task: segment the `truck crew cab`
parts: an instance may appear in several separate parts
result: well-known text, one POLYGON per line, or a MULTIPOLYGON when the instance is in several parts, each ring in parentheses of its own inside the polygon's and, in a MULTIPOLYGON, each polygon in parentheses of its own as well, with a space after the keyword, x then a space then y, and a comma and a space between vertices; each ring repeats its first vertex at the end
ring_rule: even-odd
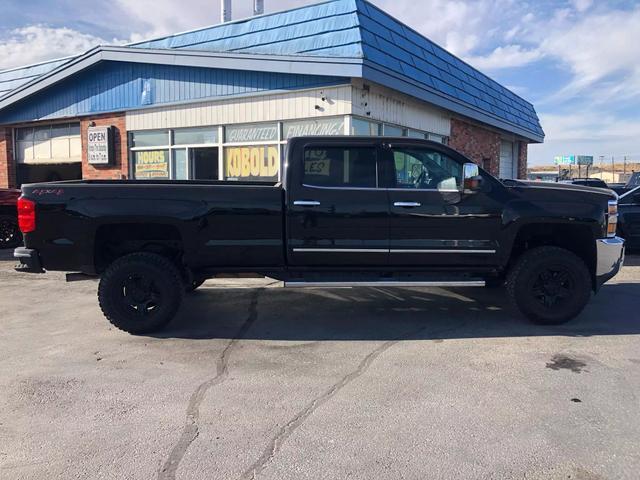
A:
MULTIPOLYGON (((346 137, 301 137, 290 140, 281 184, 206 181, 75 181, 24 185, 18 208, 24 246, 15 250, 19 270, 34 272, 57 270, 100 276, 98 295, 101 308, 110 323, 131 333, 150 332, 164 327, 175 315, 186 291, 195 289, 207 278, 234 273, 252 273, 279 279, 288 287, 379 286, 477 286, 506 284, 508 294, 521 312, 534 322, 549 324, 564 322, 580 314, 594 291, 618 272, 623 260, 625 242, 616 236, 617 196, 612 191, 581 186, 499 181, 454 150, 436 142, 404 138, 346 137)), ((260 170, 259 159, 247 159, 241 168, 260 170)))

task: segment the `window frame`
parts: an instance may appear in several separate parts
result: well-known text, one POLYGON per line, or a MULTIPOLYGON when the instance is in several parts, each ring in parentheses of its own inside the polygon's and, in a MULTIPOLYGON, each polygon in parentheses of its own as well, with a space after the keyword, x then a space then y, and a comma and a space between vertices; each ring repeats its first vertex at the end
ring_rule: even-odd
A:
POLYGON ((385 145, 386 154, 384 157, 388 171, 385 179, 387 183, 387 190, 396 191, 429 192, 452 193, 456 192, 459 193, 464 189, 461 186, 455 189, 421 188, 413 188, 399 187, 397 183, 397 172, 395 164, 394 149, 413 149, 430 150, 441 155, 445 156, 459 165, 462 171, 464 165, 468 160, 460 157, 455 152, 451 152, 443 148, 429 146, 429 147, 416 143, 412 143, 409 141, 400 143, 394 142, 385 145))
POLYGON ((305 183, 304 164, 300 170, 299 183, 301 187, 313 189, 326 190, 340 190, 363 191, 377 191, 387 189, 383 186, 384 180, 382 167, 383 157, 379 144, 370 144, 346 142, 345 143, 331 142, 321 143, 307 143, 301 146, 301 151, 302 155, 300 161, 304 163, 305 159, 305 152, 309 149, 335 148, 352 149, 372 149, 375 155, 376 187, 337 186, 328 186, 314 185, 305 183))

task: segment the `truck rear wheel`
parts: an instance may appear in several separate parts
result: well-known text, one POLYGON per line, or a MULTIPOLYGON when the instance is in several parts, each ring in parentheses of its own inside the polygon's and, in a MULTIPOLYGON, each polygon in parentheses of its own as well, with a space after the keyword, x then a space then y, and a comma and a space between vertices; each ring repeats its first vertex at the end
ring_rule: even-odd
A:
POLYGON ((113 262, 102 275, 98 290, 99 305, 106 318, 117 328, 133 334, 142 334, 159 330, 168 324, 178 311, 184 295, 183 283, 179 270, 170 260, 157 254, 144 252, 130 254, 120 258, 113 262))
POLYGON ((590 299, 592 288, 590 272, 584 262, 572 252, 562 248, 552 246, 536 247, 524 253, 519 259, 508 275, 507 282, 507 290, 512 301, 522 314, 534 323, 551 325, 564 323, 579 315, 590 299))

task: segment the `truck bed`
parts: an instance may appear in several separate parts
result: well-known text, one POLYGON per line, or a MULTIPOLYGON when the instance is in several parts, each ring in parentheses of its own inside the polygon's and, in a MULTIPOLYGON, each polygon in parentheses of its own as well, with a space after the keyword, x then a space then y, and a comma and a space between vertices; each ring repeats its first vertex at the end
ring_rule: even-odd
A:
POLYGON ((44 260, 42 266, 48 270, 64 269, 93 274, 110 261, 109 256, 121 253, 110 251, 109 244, 118 244, 120 236, 130 235, 135 228, 137 238, 146 244, 156 244, 185 252, 183 262, 196 271, 202 265, 266 266, 280 266, 284 263, 283 228, 283 188, 275 183, 204 181, 82 180, 23 185, 23 196, 35 202, 37 211, 37 235, 25 234, 25 246, 39 251, 44 260))

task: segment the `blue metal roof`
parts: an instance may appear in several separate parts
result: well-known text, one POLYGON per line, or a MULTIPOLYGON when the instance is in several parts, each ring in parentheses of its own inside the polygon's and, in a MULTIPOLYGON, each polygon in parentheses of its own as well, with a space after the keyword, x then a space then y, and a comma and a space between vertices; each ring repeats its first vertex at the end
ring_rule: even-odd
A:
MULTIPOLYGON (((465 108, 460 113, 473 116, 473 110, 495 117, 508 124, 500 127, 516 126, 542 138, 544 134, 533 105, 456 57, 425 37, 365 0, 334 0, 292 10, 219 25, 185 33, 173 35, 131 45, 141 48, 195 49, 225 52, 254 53, 277 55, 312 55, 362 58, 371 69, 373 79, 393 88, 399 88, 397 81, 404 82, 409 78, 414 87, 411 93, 426 100, 436 103, 433 94, 458 102, 465 108)), ((442 107, 455 109, 455 105, 448 103, 442 107)))
MULTIPOLYGON (((129 49, 137 51, 147 49, 157 52, 220 52, 238 57, 256 55, 280 60, 280 65, 314 58, 355 59, 362 67, 355 76, 395 89, 460 114, 523 136, 535 141, 543 141, 544 134, 533 105, 528 102, 365 0, 332 0, 327 2, 214 26, 129 45, 129 49)), ((64 69, 65 65, 52 63, 0 73, 0 91, 5 77, 5 99, 10 91, 36 79, 41 67, 43 79, 51 69, 64 69)), ((345 77, 340 65, 326 71, 326 75, 345 77)), ((247 61, 247 68, 255 68, 256 63, 247 61)), ((280 67, 283 74, 292 70, 280 67)))
POLYGON ((73 58, 63 58, 33 65, 0 71, 0 99, 19 87, 52 71, 71 60, 73 58))

